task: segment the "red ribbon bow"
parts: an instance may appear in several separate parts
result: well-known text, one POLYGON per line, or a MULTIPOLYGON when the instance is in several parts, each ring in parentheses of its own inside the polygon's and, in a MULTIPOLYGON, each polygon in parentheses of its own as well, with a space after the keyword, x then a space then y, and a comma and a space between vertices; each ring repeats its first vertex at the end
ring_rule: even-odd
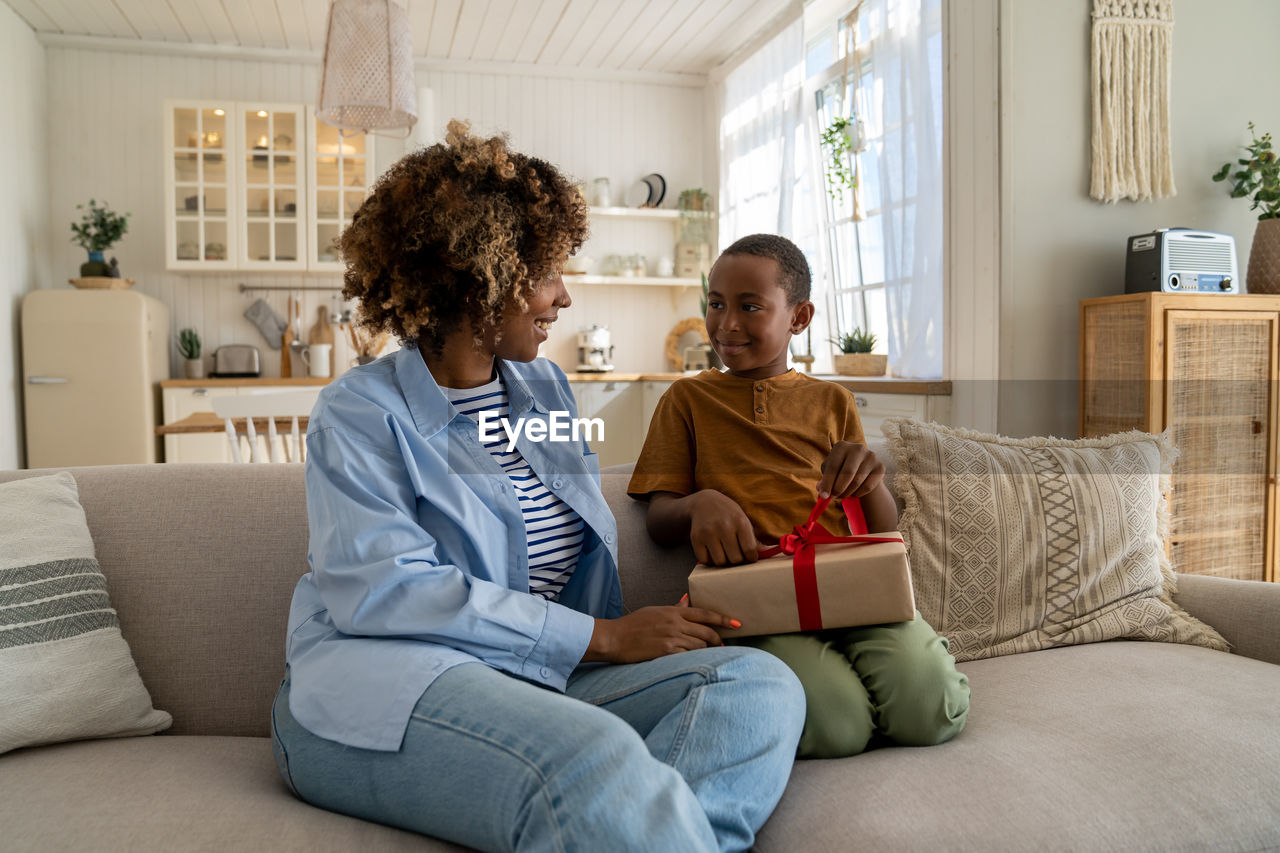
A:
POLYGON ((859 500, 852 498, 842 499, 841 504, 855 536, 835 536, 819 520, 830 504, 831 498, 822 498, 817 501, 806 522, 793 528, 793 532, 783 536, 778 545, 760 552, 759 558, 763 559, 785 553, 793 556, 793 576, 800 627, 802 631, 819 630, 823 628, 814 557, 816 545, 849 543, 858 545, 887 542, 903 542, 899 536, 866 536, 867 528, 859 500))

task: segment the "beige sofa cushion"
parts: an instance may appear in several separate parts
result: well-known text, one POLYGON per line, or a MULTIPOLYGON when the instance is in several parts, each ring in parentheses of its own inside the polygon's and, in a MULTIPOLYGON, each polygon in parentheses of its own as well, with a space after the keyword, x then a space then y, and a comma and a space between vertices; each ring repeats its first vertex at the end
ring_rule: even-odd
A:
POLYGON ((20 747, 77 739, 151 734, 172 725, 170 714, 155 709, 135 665, 111 602, 72 476, 66 472, 0 485, 0 753, 20 747))
POLYGON ((1226 650, 1226 641, 1215 631, 1174 604, 1175 579, 1166 554, 1168 515, 1166 498, 1175 451, 1166 438, 1138 432, 1074 441, 1050 438, 1012 439, 899 418, 882 425, 897 466, 896 490, 905 504, 899 527, 908 546, 919 611, 934 628, 949 639, 951 653, 961 661, 1120 638, 1186 643, 1226 650))

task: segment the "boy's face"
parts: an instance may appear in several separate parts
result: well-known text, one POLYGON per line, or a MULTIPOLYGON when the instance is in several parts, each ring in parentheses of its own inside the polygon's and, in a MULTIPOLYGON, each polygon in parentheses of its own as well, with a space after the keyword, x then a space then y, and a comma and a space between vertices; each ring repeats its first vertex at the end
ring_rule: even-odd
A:
POLYGON ((806 301, 790 307, 787 303, 787 292, 779 285, 781 270, 775 259, 740 254, 720 256, 710 272, 706 324, 713 347, 731 374, 752 379, 768 378, 786 372, 788 351, 791 336, 805 329, 812 318, 814 305, 806 301))

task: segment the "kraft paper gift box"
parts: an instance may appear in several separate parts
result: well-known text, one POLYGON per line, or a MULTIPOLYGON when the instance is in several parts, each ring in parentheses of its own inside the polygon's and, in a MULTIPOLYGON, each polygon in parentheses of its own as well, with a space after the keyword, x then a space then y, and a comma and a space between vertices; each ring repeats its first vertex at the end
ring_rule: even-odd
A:
POLYGON ((722 568, 697 565, 689 577, 689 604, 718 612, 743 623, 740 629, 717 629, 723 637, 740 637, 909 621, 915 617, 914 596, 905 546, 897 532, 836 538, 814 521, 822 512, 816 507, 809 523, 784 539, 783 546, 795 550, 765 557, 754 563, 722 568))

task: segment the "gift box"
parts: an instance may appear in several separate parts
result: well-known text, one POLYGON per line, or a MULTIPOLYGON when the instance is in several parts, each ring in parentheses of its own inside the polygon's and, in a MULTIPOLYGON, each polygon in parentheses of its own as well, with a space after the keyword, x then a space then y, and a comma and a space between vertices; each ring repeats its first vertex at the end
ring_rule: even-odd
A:
POLYGON ((740 637, 909 621, 915 617, 914 596, 905 546, 897 533, 844 536, 834 536, 816 521, 828 503, 821 500, 808 521, 784 538, 779 547, 765 551, 756 563, 720 568, 697 565, 688 579, 690 605, 712 610, 742 622, 741 629, 717 629, 722 637, 740 637))

